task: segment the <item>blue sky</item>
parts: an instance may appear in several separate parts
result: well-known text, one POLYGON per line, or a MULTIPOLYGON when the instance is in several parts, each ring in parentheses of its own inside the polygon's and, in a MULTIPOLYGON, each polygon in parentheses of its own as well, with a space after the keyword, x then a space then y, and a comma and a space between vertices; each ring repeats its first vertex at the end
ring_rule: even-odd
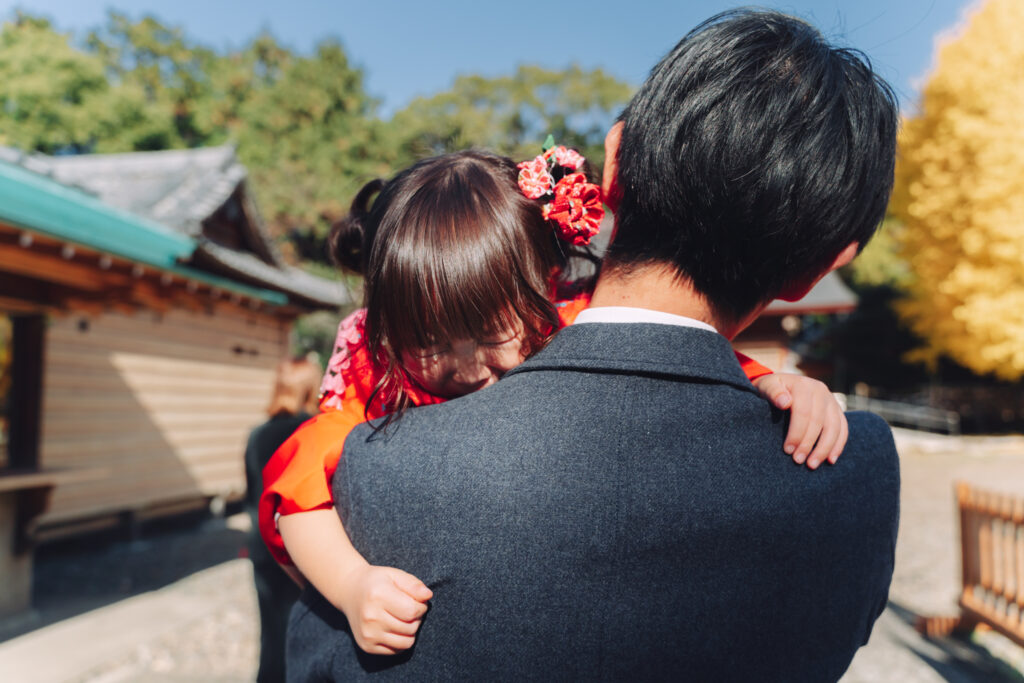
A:
MULTIPOLYGON (((307 52, 319 40, 330 36, 342 41, 352 61, 364 69, 368 91, 382 101, 382 112, 388 114, 418 95, 427 95, 447 88, 458 73, 507 74, 524 62, 558 69, 574 62, 584 67, 602 67, 616 76, 637 85, 651 67, 691 27, 715 13, 739 3, 716 0, 594 0, 576 3, 526 0, 511 3, 462 0, 290 0, 286 2, 263 0, 29 0, 0 3, 2 17, 9 18, 16 7, 51 18, 59 29, 84 36, 86 30, 101 25, 109 6, 136 18, 152 13, 166 23, 181 27, 193 39, 215 48, 236 47, 262 31, 269 31, 290 48, 307 52)), ((892 83, 907 110, 913 107, 919 85, 931 65, 936 36, 955 27, 973 0, 771 0, 760 3, 810 20, 835 41, 866 52, 880 73, 892 83)))

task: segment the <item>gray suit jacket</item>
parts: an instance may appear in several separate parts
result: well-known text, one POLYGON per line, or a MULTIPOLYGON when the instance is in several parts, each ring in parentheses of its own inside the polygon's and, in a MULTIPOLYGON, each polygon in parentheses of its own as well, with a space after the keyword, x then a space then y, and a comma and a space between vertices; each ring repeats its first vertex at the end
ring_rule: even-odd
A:
POLYGON ((837 465, 811 472, 781 452, 787 418, 755 393, 723 337, 703 330, 651 324, 582 324, 566 328, 542 351, 490 388, 448 403, 412 410, 383 437, 364 425, 350 434, 334 483, 335 500, 350 537, 371 563, 400 567, 420 577, 436 593, 413 650, 397 657, 366 656, 353 643, 344 618, 310 591, 291 614, 288 662, 290 681, 351 680, 371 675, 402 680, 730 680, 825 681, 838 679, 884 607, 892 571, 898 512, 898 461, 888 426, 873 414, 849 413, 851 440, 837 465))

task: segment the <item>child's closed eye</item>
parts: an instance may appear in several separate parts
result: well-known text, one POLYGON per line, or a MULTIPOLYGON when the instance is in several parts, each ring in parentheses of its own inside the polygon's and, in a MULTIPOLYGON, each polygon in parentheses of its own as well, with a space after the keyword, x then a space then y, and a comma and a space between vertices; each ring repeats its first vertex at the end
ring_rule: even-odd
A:
POLYGON ((440 345, 422 349, 418 349, 412 352, 411 355, 419 359, 427 361, 436 360, 451 350, 451 346, 441 346, 440 345))
POLYGON ((502 338, 493 338, 481 340, 480 345, 490 347, 499 347, 510 343, 516 340, 517 334, 502 338))

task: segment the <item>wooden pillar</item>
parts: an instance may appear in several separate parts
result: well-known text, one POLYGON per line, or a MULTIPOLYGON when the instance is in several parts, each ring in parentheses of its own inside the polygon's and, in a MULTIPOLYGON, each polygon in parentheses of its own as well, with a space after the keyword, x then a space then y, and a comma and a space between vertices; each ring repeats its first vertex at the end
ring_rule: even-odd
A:
POLYGON ((977 551, 978 545, 978 529, 977 516, 972 506, 972 491, 966 483, 960 482, 957 486, 957 495, 960 518, 962 577, 962 592, 964 596, 973 592, 974 586, 980 582, 980 564, 977 551))
POLYGON ((9 424, 9 467, 13 469, 36 469, 39 465, 39 447, 40 439, 45 330, 46 320, 44 315, 12 316, 13 329, 12 342, 12 379, 9 424))
POLYGON ((30 607, 31 595, 32 552, 15 552, 17 532, 17 494, 12 491, 0 491, 0 548, 0 575, 3 579, 0 583, 0 617, 22 612, 30 607))

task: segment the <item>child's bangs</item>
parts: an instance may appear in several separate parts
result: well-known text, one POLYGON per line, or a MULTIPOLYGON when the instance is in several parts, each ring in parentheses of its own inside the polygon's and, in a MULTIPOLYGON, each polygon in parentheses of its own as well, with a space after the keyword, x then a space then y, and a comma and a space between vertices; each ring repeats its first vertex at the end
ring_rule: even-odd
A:
POLYGON ((515 327, 521 302, 522 276, 510 244, 500 223, 504 217, 495 215, 473 193, 455 193, 465 199, 454 206, 443 206, 428 199, 418 226, 405 225, 405 233, 411 237, 404 245, 392 244, 386 266, 391 272, 383 279, 393 285, 385 297, 388 310, 382 317, 388 344, 397 356, 402 351, 427 348, 459 339, 480 339, 515 327))

